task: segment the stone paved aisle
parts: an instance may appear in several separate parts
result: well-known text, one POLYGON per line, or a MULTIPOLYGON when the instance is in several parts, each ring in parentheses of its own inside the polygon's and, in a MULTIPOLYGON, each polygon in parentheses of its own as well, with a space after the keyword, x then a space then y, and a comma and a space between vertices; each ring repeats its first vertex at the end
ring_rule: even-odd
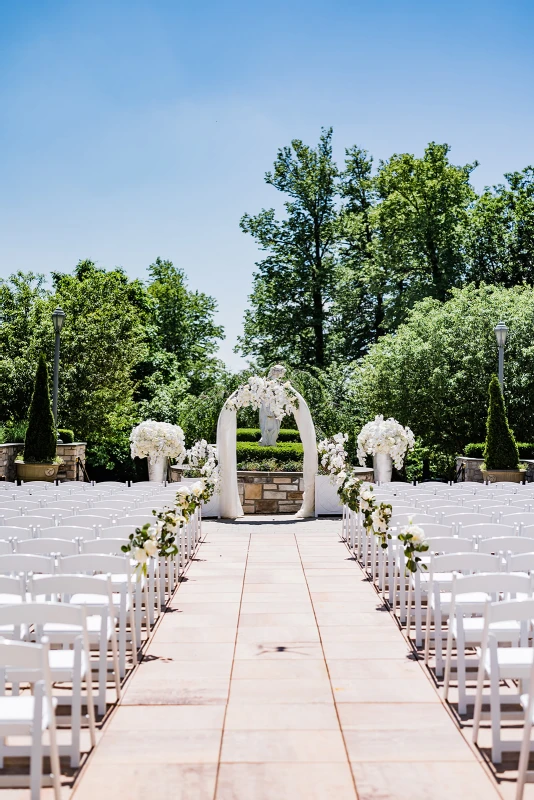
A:
POLYGON ((113 716, 75 789, 74 800, 276 800, 453 800, 498 800, 493 782, 454 724, 420 665, 411 659, 406 643, 387 612, 377 610, 377 596, 339 539, 340 521, 253 521, 249 518, 237 523, 203 523, 207 536, 152 641, 147 657, 129 682, 121 705, 113 716))

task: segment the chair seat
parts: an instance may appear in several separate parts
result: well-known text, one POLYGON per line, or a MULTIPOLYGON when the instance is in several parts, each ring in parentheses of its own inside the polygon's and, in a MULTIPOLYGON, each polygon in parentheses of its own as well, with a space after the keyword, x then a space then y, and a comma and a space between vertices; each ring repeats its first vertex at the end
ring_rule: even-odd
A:
MULTIPOLYGON (((528 647, 509 647, 507 648, 497 648, 497 656, 499 667, 499 674, 501 679, 529 679, 531 670, 534 652, 534 648, 528 647)), ((484 666, 488 675, 491 674, 490 653, 488 649, 484 662, 484 666)), ((480 656, 478 647, 477 651, 480 656)))
MULTIPOLYGON (((71 597, 71 603, 74 605, 80 605, 98 607, 102 607, 103 604, 102 599, 102 595, 80 594, 76 594, 71 597)), ((120 593, 112 593, 112 599, 114 606, 119 607, 121 604, 122 599, 120 593)), ((125 604, 127 610, 130 606, 129 596, 125 595, 125 604)))
MULTIPOLYGON (((10 624, 5 625, 0 625, 0 636, 6 638, 12 638, 15 634, 15 626, 10 624)), ((16 626, 17 628, 17 639, 22 640, 26 638, 28 634, 28 626, 25 624, 21 624, 20 626, 16 626), (18 635, 20 630, 20 636, 18 635)))
MULTIPOLYGON (((43 626, 43 635, 51 637, 55 637, 65 635, 69 638, 71 638, 82 633, 81 626, 58 623, 48 623, 43 626)), ((91 615, 86 618, 87 630, 90 638, 95 635, 100 635, 101 629, 102 617, 98 615, 91 615)), ((107 632, 109 637, 114 627, 112 620, 107 617, 107 632)))
MULTIPOLYGON (((520 634, 520 624, 515 621, 505 621, 503 622, 490 624, 490 632, 495 635, 497 641, 508 641, 512 642, 517 641, 520 634)), ((484 626, 484 621, 483 617, 468 617, 463 619, 463 626, 465 642, 470 644, 477 643, 481 643, 484 626)), ((458 628, 456 617, 451 624, 453 635, 457 638, 458 628)))
POLYGON ((12 605, 20 603, 23 601, 19 594, 15 595, 9 594, 0 594, 0 605, 12 605))
MULTIPOLYGON (((35 697, 27 695, 20 696, 0 696, 0 735, 4 731, 12 733, 14 728, 19 729, 16 733, 31 733, 33 725, 35 704, 35 697)), ((43 700, 43 706, 41 724, 41 730, 45 730, 48 726, 50 721, 49 709, 46 700, 43 700)), ((54 708, 57 704, 57 700, 54 697, 54 708)))
MULTIPOLYGON (((457 594, 456 598, 456 605, 465 609, 472 608, 476 610, 484 607, 486 602, 488 599, 488 595, 483 592, 474 592, 470 593, 457 594)), ((452 593, 448 592, 441 592, 439 596, 441 611, 449 611, 452 599, 452 593)), ((433 593, 430 597, 430 605, 433 609, 435 605, 434 597, 433 593)))

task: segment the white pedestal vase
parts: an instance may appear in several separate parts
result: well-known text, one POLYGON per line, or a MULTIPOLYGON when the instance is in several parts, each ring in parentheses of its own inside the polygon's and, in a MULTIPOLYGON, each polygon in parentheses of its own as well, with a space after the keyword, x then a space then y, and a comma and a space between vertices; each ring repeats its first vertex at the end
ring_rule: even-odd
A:
POLYGON ((148 456, 148 467, 149 481, 154 482, 162 483, 166 480, 167 476, 168 456, 158 456, 152 457, 148 456))
POLYGON ((315 477, 315 516, 324 515, 342 515, 342 504, 339 496, 337 492, 337 485, 335 481, 332 481, 330 476, 317 474, 315 477))
POLYGON ((382 453, 376 453, 373 457, 374 480, 378 483, 386 483, 391 482, 393 465, 392 458, 388 454, 382 453))

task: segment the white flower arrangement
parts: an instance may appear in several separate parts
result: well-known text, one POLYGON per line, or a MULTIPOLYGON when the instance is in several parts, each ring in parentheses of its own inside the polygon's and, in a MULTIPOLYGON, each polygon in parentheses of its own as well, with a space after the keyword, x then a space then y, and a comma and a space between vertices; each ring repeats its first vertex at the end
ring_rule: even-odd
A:
POLYGON ((340 485, 344 482, 347 476, 347 469, 346 469, 348 454, 344 447, 348 439, 348 434, 338 433, 332 437, 320 441, 317 446, 318 453, 320 457, 320 464, 323 472, 329 475, 340 485))
POLYGON ((293 413, 298 406, 298 401, 294 391, 289 381, 283 383, 279 380, 252 376, 227 399, 225 408, 236 410, 249 406, 259 410, 262 404, 268 407, 272 416, 281 421, 285 416, 293 413))
POLYGON ((409 518, 408 524, 402 528, 398 538, 404 544, 404 551, 406 562, 406 569, 410 572, 415 573, 419 569, 426 570, 427 566, 423 563, 419 554, 426 552, 430 548, 425 536, 424 529, 414 523, 412 518, 409 518))
POLYGON ((180 460, 186 453, 184 433, 180 426, 162 422, 148 420, 141 423, 132 430, 130 437, 132 459, 138 457, 142 458, 147 457, 152 461, 159 457, 174 458, 180 460))
POLYGON ((391 456, 397 469, 401 469, 404 462, 405 455, 408 449, 413 448, 415 441, 414 435, 410 428, 402 426, 399 422, 392 418, 386 419, 381 415, 377 415, 374 420, 366 424, 361 430, 357 440, 358 449, 357 454, 360 464, 365 466, 367 454, 375 455, 381 453, 391 456))
POLYGON ((196 442, 186 453, 183 465, 186 472, 193 472, 195 477, 199 477, 199 481, 191 487, 194 497, 207 502, 216 491, 218 491, 220 483, 220 474, 217 457, 217 451, 215 446, 203 439, 196 442))

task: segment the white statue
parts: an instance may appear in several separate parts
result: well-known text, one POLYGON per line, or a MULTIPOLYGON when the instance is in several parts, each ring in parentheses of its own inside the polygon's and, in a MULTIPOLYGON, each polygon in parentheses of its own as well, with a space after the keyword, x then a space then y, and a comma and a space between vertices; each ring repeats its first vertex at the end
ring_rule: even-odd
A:
MULTIPOLYGON (((259 418, 261 433, 259 444, 263 446, 276 446, 278 436, 280 429, 281 421, 271 414, 271 408, 263 403, 260 405, 259 418)), ((282 365, 275 365, 269 370, 268 378, 272 380, 279 380, 284 377, 286 370, 282 365)))

